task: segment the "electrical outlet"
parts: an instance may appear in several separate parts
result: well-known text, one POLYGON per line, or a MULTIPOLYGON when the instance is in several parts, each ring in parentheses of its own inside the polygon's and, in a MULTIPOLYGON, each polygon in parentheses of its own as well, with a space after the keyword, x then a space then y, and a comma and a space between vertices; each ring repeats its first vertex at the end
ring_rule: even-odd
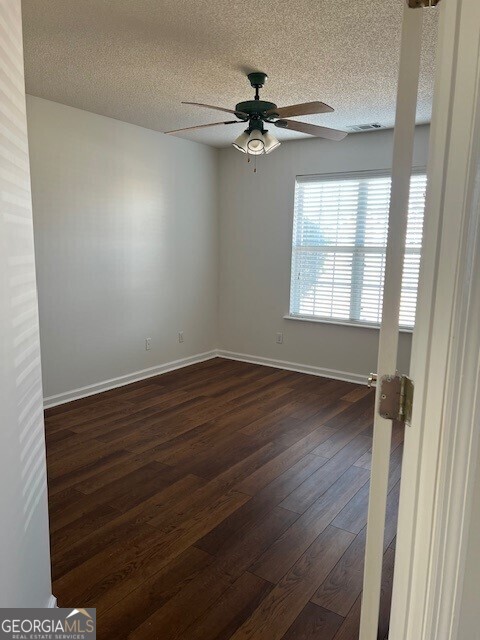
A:
POLYGON ((151 343, 152 339, 150 338, 145 338, 145 349, 146 351, 151 350, 151 343))
POLYGON ((277 332, 276 335, 276 343, 279 344, 283 344, 283 332, 277 332))
POLYGON ((180 331, 178 334, 178 341, 179 343, 183 343, 184 341, 184 335, 183 331, 180 331))

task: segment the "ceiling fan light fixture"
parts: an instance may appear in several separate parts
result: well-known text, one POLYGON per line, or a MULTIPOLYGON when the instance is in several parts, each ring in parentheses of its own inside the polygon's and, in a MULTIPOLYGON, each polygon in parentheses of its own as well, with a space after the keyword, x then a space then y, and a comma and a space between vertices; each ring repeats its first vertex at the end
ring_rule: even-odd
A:
POLYGON ((248 137, 247 148, 247 152, 252 155, 260 155, 265 153, 265 145, 264 136, 261 130, 257 129, 253 129, 250 133, 248 137))
POLYGON ((269 132, 265 132, 263 135, 265 148, 265 154, 268 154, 280 146, 281 142, 271 134, 269 132))
POLYGON ((234 148, 235 148, 243 153, 247 153, 247 144, 249 139, 249 135, 247 131, 243 131, 236 139, 233 143, 234 148))

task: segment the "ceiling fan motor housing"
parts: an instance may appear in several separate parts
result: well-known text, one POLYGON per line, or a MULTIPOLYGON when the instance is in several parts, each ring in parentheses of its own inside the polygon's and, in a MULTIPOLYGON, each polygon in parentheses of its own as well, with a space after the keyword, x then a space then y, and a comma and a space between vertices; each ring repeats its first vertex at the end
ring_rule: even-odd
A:
POLYGON ((262 116, 265 112, 275 108, 278 106, 276 104, 271 102, 259 100, 252 100, 248 101, 241 102, 236 105, 235 110, 241 112, 246 113, 251 116, 262 116))
POLYGON ((245 101, 237 104, 235 110, 249 116, 249 131, 256 129, 263 131, 263 121, 270 121, 274 115, 273 110, 277 108, 276 104, 271 102, 260 100, 259 95, 259 89, 263 87, 267 78, 267 74, 260 72, 253 72, 247 75, 251 85, 256 91, 254 100, 245 101), (266 115, 266 111, 272 111, 272 113, 266 115))

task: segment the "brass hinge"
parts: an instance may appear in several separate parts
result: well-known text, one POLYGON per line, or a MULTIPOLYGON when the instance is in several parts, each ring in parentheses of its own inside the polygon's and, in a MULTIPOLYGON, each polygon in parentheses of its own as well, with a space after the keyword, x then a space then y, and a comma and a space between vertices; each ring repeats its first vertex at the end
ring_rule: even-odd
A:
POLYGON ((440 0, 408 0, 408 6, 411 8, 433 8, 439 4, 440 0))
MULTIPOLYGON (((414 385, 412 380, 408 377, 404 375, 385 375, 380 378, 380 394, 378 410, 379 414, 384 418, 394 420, 409 425, 411 421, 414 390, 414 385)), ((376 374, 371 374, 369 378, 369 387, 377 380, 376 374)))

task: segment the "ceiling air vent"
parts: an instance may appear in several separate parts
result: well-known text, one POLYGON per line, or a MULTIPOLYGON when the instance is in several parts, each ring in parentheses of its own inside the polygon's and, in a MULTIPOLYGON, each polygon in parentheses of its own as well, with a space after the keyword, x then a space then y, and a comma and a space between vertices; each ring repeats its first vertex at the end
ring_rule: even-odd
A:
POLYGON ((354 125, 348 127, 346 127, 352 131, 360 132, 365 131, 369 131, 382 128, 382 125, 378 123, 372 123, 368 124, 354 125))

